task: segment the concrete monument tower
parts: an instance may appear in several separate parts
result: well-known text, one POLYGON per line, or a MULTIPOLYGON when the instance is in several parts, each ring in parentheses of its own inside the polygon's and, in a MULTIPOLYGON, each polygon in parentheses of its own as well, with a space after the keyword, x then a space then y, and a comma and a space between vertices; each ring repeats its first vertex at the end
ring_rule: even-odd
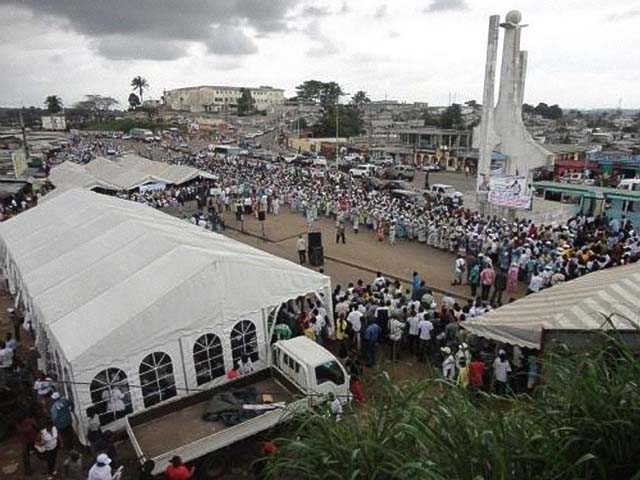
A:
POLYGON ((478 176, 479 182, 483 175, 490 174, 492 151, 498 151, 506 156, 505 175, 517 175, 529 178, 532 169, 550 164, 552 154, 535 141, 528 132, 522 120, 522 110, 527 62, 527 51, 520 51, 520 39, 522 30, 526 25, 521 24, 522 15, 518 10, 508 12, 505 23, 500 23, 499 15, 490 16, 489 24, 488 43, 484 84, 483 107, 481 122, 474 137, 478 140, 476 145, 479 149, 478 176), (500 26, 504 29, 504 36, 498 102, 494 105, 496 67, 500 26))

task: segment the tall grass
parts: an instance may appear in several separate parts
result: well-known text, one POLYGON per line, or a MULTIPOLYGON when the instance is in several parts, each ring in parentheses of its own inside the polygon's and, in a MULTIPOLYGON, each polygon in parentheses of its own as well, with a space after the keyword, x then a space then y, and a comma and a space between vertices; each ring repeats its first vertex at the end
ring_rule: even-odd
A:
POLYGON ((496 480, 558 479, 621 480, 640 477, 640 362, 617 339, 609 338, 605 343, 588 351, 571 351, 567 349, 547 355, 544 360, 543 383, 533 398, 504 399, 488 395, 474 396, 446 382, 430 380, 398 386, 385 379, 377 379, 380 383, 375 396, 367 406, 337 422, 322 411, 299 417, 294 438, 280 439, 280 448, 270 465, 270 479, 322 479, 383 480, 425 479, 496 480))

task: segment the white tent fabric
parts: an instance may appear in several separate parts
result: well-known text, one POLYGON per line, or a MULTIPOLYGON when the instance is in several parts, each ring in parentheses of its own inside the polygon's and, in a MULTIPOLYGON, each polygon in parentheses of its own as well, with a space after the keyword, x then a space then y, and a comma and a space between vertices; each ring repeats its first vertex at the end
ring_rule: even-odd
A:
POLYGON ((168 164, 149 160, 134 154, 127 154, 122 157, 111 159, 99 157, 88 163, 82 165, 67 161, 52 168, 49 177, 50 181, 57 187, 66 190, 72 188, 83 188, 88 189, 99 188, 117 191, 134 189, 146 183, 157 182, 174 185, 180 185, 196 178, 215 178, 211 174, 188 166, 168 164))
MULTIPOLYGON (((144 408, 138 373, 143 357, 158 350, 171 356, 173 364, 172 380, 182 388, 177 395, 201 386, 195 380, 193 351, 196 339, 204 333, 215 333, 222 341, 225 369, 233 364, 230 334, 237 322, 249 320, 255 325, 260 359, 256 367, 264 367, 269 357, 269 316, 284 302, 313 292, 330 299, 331 289, 329 277, 140 204, 84 190, 72 189, 5 222, 0 225, 0 258, 11 289, 24 306, 27 318, 35 324, 41 352, 58 363, 59 378, 69 378, 88 386, 99 372, 116 368, 125 373, 131 386, 130 401, 134 411, 144 408)), ((85 407, 97 401, 86 386, 78 386, 75 395, 82 421, 85 407)), ((217 382, 227 381, 223 375, 217 382)))
POLYGON ((611 329, 604 317, 613 314, 611 319, 615 328, 624 331, 634 331, 636 325, 640 325, 640 263, 630 265, 602 270, 530 295, 492 311, 476 319, 460 323, 467 330, 482 337, 492 339, 499 342, 537 349, 541 348, 543 331, 564 330, 580 332, 611 329))
POLYGON ((267 306, 276 306, 285 301, 313 291, 323 292, 330 284, 329 278, 306 268, 136 203, 85 191, 71 190, 0 225, 0 247, 3 251, 5 268, 11 272, 9 280, 21 294, 30 314, 47 326, 68 361, 84 368, 113 361, 114 350, 125 357, 146 343, 160 343, 171 338, 176 330, 197 327, 213 318, 234 319, 267 306))

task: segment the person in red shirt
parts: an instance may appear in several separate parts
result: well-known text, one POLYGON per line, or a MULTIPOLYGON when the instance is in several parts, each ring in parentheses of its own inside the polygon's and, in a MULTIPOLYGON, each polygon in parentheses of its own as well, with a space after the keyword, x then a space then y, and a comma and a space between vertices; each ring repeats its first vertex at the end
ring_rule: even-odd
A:
POLYGON ((30 458, 31 452, 35 450, 34 445, 39 432, 36 420, 32 417, 26 414, 19 423, 17 427, 20 437, 22 448, 22 456, 24 472, 25 476, 30 476, 32 473, 30 458))
POLYGON ((193 475, 195 471, 195 467, 191 467, 189 470, 186 465, 183 464, 181 457, 177 456, 174 456, 171 461, 170 464, 165 471, 165 476, 166 480, 186 480, 190 479, 193 475))
POLYGON ((469 366, 470 380, 471 385, 474 390, 481 390, 484 384, 483 379, 485 368, 485 364, 482 360, 480 355, 476 354, 473 359, 469 366))
POLYGON ((352 393, 354 400, 358 403, 364 403, 364 396, 361 383, 357 375, 351 375, 350 380, 350 392, 352 393))

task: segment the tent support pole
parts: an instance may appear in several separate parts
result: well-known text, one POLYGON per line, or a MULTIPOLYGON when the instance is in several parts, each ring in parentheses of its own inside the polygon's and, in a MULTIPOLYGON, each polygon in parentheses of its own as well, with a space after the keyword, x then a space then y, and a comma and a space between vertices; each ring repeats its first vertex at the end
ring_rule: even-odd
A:
POLYGON ((182 337, 179 337, 179 343, 181 360, 183 373, 185 388, 187 395, 190 393, 189 388, 187 376, 186 367, 183 348, 182 337))

